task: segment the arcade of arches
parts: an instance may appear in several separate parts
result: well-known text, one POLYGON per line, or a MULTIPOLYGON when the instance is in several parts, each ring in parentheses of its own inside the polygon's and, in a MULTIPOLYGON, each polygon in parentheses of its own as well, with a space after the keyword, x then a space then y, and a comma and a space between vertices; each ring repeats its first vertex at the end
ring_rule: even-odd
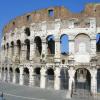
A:
POLYGON ((74 88, 76 92, 79 89, 84 89, 92 94, 100 93, 100 68, 96 67, 97 59, 92 55, 95 55, 100 52, 100 38, 98 33, 97 38, 97 42, 88 35, 83 33, 80 34, 78 34, 72 39, 66 34, 62 34, 61 36, 57 37, 53 36, 55 35, 50 35, 45 38, 41 38, 40 36, 36 36, 33 40, 33 43, 30 39, 25 39, 23 43, 19 38, 15 43, 15 41, 11 41, 11 43, 5 43, 7 44, 3 46, 4 53, 7 59, 4 60, 4 62, 9 63, 8 65, 3 63, 3 64, 0 70, 0 76, 3 81, 11 82, 14 83, 22 85, 26 85, 35 86, 43 88, 54 89, 58 90, 62 89, 63 90, 68 90, 70 93, 73 89, 74 88), (91 48, 91 45, 96 43, 98 45, 92 45, 95 47, 91 48), (16 64, 14 66, 13 62, 14 63, 16 64))

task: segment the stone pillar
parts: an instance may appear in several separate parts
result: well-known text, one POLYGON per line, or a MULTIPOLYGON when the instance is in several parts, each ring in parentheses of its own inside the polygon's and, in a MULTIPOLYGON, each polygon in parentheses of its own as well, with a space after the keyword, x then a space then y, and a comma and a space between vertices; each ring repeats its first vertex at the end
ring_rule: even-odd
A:
POLYGON ((9 66, 11 65, 8 65, 8 66, 7 70, 8 68, 7 73, 7 81, 10 82, 10 75, 9 66))
POLYGON ((46 60, 47 50, 46 37, 44 38, 42 38, 42 51, 41 55, 42 53, 41 57, 44 62, 46 60))
POLYGON ((74 54, 74 41, 72 37, 70 35, 69 37, 69 54, 74 54))
POLYGON ((55 36, 55 62, 60 62, 60 36, 58 35, 59 36, 55 36))
POLYGON ((93 68, 92 70, 91 68, 91 92, 93 96, 94 94, 94 97, 97 92, 97 69, 93 68))
POLYGON ((11 61, 11 53, 12 49, 11 51, 11 46, 9 46, 8 51, 8 57, 11 61))
POLYGON ((35 55, 35 46, 36 46, 34 42, 34 41, 31 40, 30 43, 30 60, 32 61, 34 59, 35 55))
POLYGON ((20 81, 19 79, 20 83, 19 81, 20 85, 23 85, 23 67, 20 67, 20 81))
POLYGON ((5 82, 6 78, 6 71, 4 67, 4 72, 3 79, 5 82))
POLYGON ((16 44, 14 47, 14 60, 18 59, 18 46, 16 44))
POLYGON ((13 71, 13 83, 16 83, 16 73, 14 68, 13 71))
POLYGON ((60 68, 58 67, 56 67, 55 74, 54 87, 55 90, 60 90, 61 81, 60 80, 60 68))
POLYGON ((45 88, 46 86, 46 69, 43 67, 42 67, 40 72, 41 74, 40 84, 40 88, 45 88))
POLYGON ((0 73, 0 80, 2 80, 2 68, 1 66, 0 73))
POLYGON ((29 69, 29 84, 30 86, 34 85, 34 71, 32 67, 29 69))
POLYGON ((23 44, 22 43, 21 50, 21 59, 22 63, 24 61, 26 61, 26 57, 27 49, 27 45, 23 44))
POLYGON ((96 39, 91 39, 91 47, 90 52, 91 50, 91 55, 94 56, 96 55, 96 39))
POLYGON ((71 99, 72 91, 72 84, 74 83, 74 79, 75 69, 74 71, 73 67, 70 67, 69 71, 68 69, 69 77, 69 82, 68 85, 69 83, 68 87, 69 85, 68 90, 66 97, 67 99, 71 99))

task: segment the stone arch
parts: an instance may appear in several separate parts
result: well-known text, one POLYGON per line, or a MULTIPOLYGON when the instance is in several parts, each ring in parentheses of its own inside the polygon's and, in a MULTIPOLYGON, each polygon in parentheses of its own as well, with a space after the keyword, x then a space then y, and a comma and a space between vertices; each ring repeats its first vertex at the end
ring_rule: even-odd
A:
POLYGON ((47 80, 46 84, 47 88, 54 88, 54 76, 55 72, 54 74, 54 69, 50 67, 49 67, 46 72, 47 76, 47 80))
POLYGON ((20 60, 21 50, 21 41, 19 40, 17 40, 17 44, 18 54, 19 61, 20 60))
POLYGON ((30 28, 28 27, 26 27, 25 30, 24 30, 26 35, 29 36, 30 36, 30 28))
POLYGON ((36 55, 39 56, 41 55, 42 49, 42 41, 40 37, 41 36, 36 36, 34 40, 34 41, 36 45, 36 55))
POLYGON ((9 43, 7 43, 6 45, 7 53, 7 57, 8 55, 9 43))
POLYGON ((11 41, 11 54, 13 58, 14 55, 14 41, 11 41))
POLYGON ((61 54, 63 55, 67 55, 69 51, 69 44, 68 39, 69 41, 68 36, 67 34, 62 34, 60 37, 60 44, 61 54))
POLYGON ((47 35, 46 41, 47 39, 48 48, 47 46, 48 52, 48 54, 55 54, 55 43, 54 36, 53 35, 49 35, 48 37, 47 35))
POLYGON ((68 89, 69 77, 68 69, 66 68, 61 68, 60 74, 61 86, 60 85, 61 89, 66 90, 64 89, 68 89))
POLYGON ((99 32, 96 36, 96 52, 100 52, 100 34, 99 32))
POLYGON ((76 62, 85 63, 89 63, 90 59, 90 55, 91 49, 90 50, 91 46, 90 37, 86 34, 82 33, 80 34, 79 34, 75 37, 75 41, 74 45, 75 49, 75 60, 76 62), (84 61, 83 59, 84 57, 84 61))
POLYGON ((75 87, 75 92, 78 92, 79 89, 83 91, 86 90, 86 91, 90 91, 91 89, 91 74, 89 70, 85 68, 78 68, 77 70, 76 68, 75 77, 75 84, 74 89, 75 87))
POLYGON ((24 73, 23 77, 23 81, 24 85, 29 85, 29 68, 25 67, 23 70, 23 75, 24 73))
POLYGON ((34 80, 35 78, 34 83, 35 81, 34 85, 38 87, 40 86, 40 72, 41 68, 40 67, 36 67, 35 69, 34 67, 34 74, 35 72, 34 80))
POLYGON ((15 70, 15 83, 19 83, 20 81, 20 69, 17 67, 15 70))
POLYGON ((98 69, 97 70, 97 92, 99 92, 100 94, 100 68, 98 69))
POLYGON ((25 40, 26 48, 26 60, 30 60, 30 40, 28 39, 25 40))
POLYGON ((10 82, 14 81, 13 80, 13 68, 11 67, 10 66, 9 70, 10 82))
POLYGON ((79 45, 80 43, 84 43, 86 46, 86 48, 85 48, 87 52, 90 52, 90 39, 89 35, 88 35, 84 33, 79 33, 81 34, 76 35, 74 41, 75 39, 75 52, 78 52, 79 50, 79 45))

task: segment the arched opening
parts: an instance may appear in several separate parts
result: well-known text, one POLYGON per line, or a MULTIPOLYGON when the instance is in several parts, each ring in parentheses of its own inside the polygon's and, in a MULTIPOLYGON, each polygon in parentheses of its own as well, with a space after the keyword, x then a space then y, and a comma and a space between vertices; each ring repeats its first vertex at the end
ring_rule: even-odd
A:
POLYGON ((26 27, 28 28, 25 28, 25 34, 28 36, 30 36, 30 28, 26 27))
POLYGON ((60 73, 61 83, 61 89, 65 90, 68 89, 69 77, 68 73, 68 69, 64 68, 62 68, 60 73))
POLYGON ((5 73, 4 78, 5 80, 3 81, 7 81, 8 71, 7 66, 5 69, 5 73))
POLYGON ((9 72, 10 78, 10 82, 14 81, 13 80, 13 70, 10 66, 9 72))
POLYGON ((26 39, 25 42, 27 50, 26 51, 26 60, 30 60, 30 40, 28 39, 26 39))
POLYGON ((90 92, 91 86, 91 75, 89 71, 87 69, 83 68, 80 68, 76 70, 75 77, 75 88, 73 87, 71 87, 75 89, 74 93, 75 92, 80 92, 81 94, 81 92, 85 93, 83 92, 87 93, 90 92))
POLYGON ((51 54, 53 54, 54 56, 55 52, 55 45, 54 36, 53 35, 49 35, 46 40, 47 40, 48 48, 47 46, 48 51, 48 55, 51 54))
POLYGON ((96 52, 100 52, 100 34, 99 32, 96 36, 96 52))
POLYGON ((14 54, 14 42, 12 40, 11 45, 11 55, 13 58, 14 54))
POLYGON ((20 60, 21 50, 21 41, 19 40, 17 40, 17 44, 18 54, 19 61, 20 60))
POLYGON ((7 43, 7 56, 8 58, 8 53, 9 47, 9 43, 7 43))
POLYGON ((99 92, 100 94, 100 69, 98 69, 97 72, 97 92, 99 92))
POLYGON ((40 87, 40 72, 41 68, 39 67, 38 67, 34 69, 35 76, 34 77, 35 80, 33 81, 35 82, 34 85, 38 87, 40 87))
POLYGON ((42 51, 42 41, 40 37, 38 36, 36 36, 34 40, 34 41, 36 45, 36 56, 40 56, 42 51))
POLYGON ((24 81, 23 80, 24 85, 29 85, 29 69, 28 68, 24 68, 24 74, 23 79, 24 81))
POLYGON ((5 55, 5 49, 6 49, 4 44, 3 48, 4 52, 5 55))
POLYGON ((85 63, 89 63, 90 61, 90 51, 91 53, 90 47, 91 41, 90 43, 90 38, 87 34, 81 33, 82 34, 78 34, 75 38, 75 45, 74 43, 75 49, 75 60, 76 62, 85 63), (84 61, 83 59, 84 57, 84 61))
POLYGON ((68 55, 69 51, 69 46, 68 35, 64 34, 62 36, 61 34, 60 40, 60 44, 61 54, 64 55, 68 55))
POLYGON ((18 83, 19 85, 20 77, 20 72, 19 68, 16 68, 15 71, 15 83, 18 83))
POLYGON ((46 74, 47 72, 47 85, 46 83, 47 87, 48 88, 54 88, 54 70, 52 68, 48 68, 46 74))

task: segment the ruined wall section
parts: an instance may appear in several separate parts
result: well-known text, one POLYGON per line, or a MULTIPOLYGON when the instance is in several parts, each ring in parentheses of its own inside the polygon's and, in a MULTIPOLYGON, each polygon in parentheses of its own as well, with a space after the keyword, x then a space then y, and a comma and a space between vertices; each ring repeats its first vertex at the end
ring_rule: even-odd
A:
POLYGON ((23 26, 27 26, 26 27, 30 25, 32 23, 38 23, 44 21, 48 21, 46 22, 53 21, 56 19, 60 19, 63 20, 67 19, 70 20, 71 18, 75 18, 80 20, 84 20, 86 18, 91 17, 95 17, 97 18, 97 26, 99 26, 99 22, 98 21, 99 21, 100 11, 100 4, 88 4, 87 6, 86 4, 85 10, 80 12, 81 13, 73 13, 68 10, 64 7, 53 7, 41 10, 35 11, 31 13, 24 14, 23 16, 16 17, 15 19, 11 21, 4 27, 3 32, 4 33, 9 33, 9 32, 14 30, 15 28, 19 28, 23 26), (54 15, 53 16, 49 16, 49 10, 53 10, 54 11, 54 15))

